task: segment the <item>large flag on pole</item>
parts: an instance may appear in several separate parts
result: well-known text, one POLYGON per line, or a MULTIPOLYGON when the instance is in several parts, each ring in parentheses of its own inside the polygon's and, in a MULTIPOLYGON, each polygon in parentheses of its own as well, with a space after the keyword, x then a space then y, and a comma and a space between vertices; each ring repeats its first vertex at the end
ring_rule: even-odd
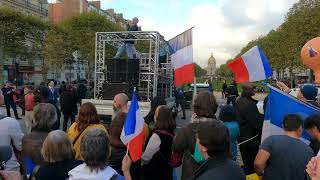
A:
POLYGON ((129 109, 123 128, 120 138, 122 142, 126 145, 131 158, 134 162, 140 159, 142 154, 143 145, 144 137, 144 133, 143 129, 144 125, 144 121, 143 116, 140 110, 138 102, 136 96, 136 92, 134 91, 129 109))
MULTIPOLYGON (((311 115, 320 113, 320 109, 312 105, 305 103, 286 93, 272 86, 268 85, 270 89, 270 93, 268 96, 265 115, 265 120, 263 125, 262 138, 263 141, 266 138, 271 135, 279 135, 284 133, 282 126, 282 122, 285 115, 294 113, 295 114, 299 114, 303 119, 311 115)), ((305 142, 308 142, 310 139, 309 135, 304 131, 302 137, 305 142)))
POLYGON ((238 83, 250 82, 254 82, 267 79, 268 78, 272 76, 272 70, 266 58, 259 47, 260 46, 255 46, 252 48, 240 57, 229 63, 228 62, 228 67, 231 69, 235 76, 235 81, 238 83))
POLYGON ((170 40, 169 39, 169 44, 172 51, 171 57, 171 61, 174 69, 174 82, 176 86, 183 85, 181 84, 193 82, 194 76, 193 56, 192 37, 192 28, 188 30, 170 40))

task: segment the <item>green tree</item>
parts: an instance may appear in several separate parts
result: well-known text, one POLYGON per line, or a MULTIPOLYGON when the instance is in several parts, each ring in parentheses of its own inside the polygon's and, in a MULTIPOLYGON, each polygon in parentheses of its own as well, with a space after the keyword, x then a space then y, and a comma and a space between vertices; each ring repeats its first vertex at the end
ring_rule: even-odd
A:
MULTIPOLYGON (((40 19, 30 16, 28 16, 14 10, 5 8, 0 8, 0 72, 3 73, 3 64, 6 59, 11 58, 31 61, 38 55, 41 48, 44 35, 45 32, 48 28, 48 24, 40 19)), ((3 77, 4 76, 0 75, 0 83, 3 82, 3 77)))
MULTIPOLYGON (((80 15, 81 16, 76 16, 62 23, 61 26, 64 31, 68 33, 73 51, 78 51, 80 54, 83 60, 87 60, 89 65, 90 69, 94 69, 95 55, 95 40, 96 32, 108 32, 121 31, 125 30, 118 25, 108 20, 103 16, 95 12, 90 12, 80 15)), ((116 49, 112 47, 107 45, 106 48, 106 57, 113 57, 116 51, 116 49)))
POLYGON ((282 73, 287 67, 291 73, 291 80, 293 77, 292 71, 296 68, 305 68, 302 64, 300 55, 301 49, 306 42, 311 39, 320 35, 320 0, 300 0, 298 3, 294 4, 287 14, 284 23, 274 30, 272 30, 266 35, 258 38, 249 42, 240 52, 236 57, 240 56, 252 47, 256 45, 259 45, 269 61, 270 64, 273 70, 282 73))
POLYGON ((222 64, 216 71, 216 75, 217 75, 223 78, 228 79, 232 79, 233 77, 232 71, 230 69, 227 65, 228 64, 222 64))
POLYGON ((193 63, 194 65, 194 70, 195 76, 196 78, 200 78, 204 76, 205 74, 206 76, 206 70, 202 68, 197 63, 193 63))

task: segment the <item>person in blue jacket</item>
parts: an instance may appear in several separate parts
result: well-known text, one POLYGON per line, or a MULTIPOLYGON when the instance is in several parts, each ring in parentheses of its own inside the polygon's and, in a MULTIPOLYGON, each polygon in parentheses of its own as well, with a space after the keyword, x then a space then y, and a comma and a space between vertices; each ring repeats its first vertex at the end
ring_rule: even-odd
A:
POLYGON ((225 105, 221 107, 221 108, 219 116, 219 119, 224 122, 224 125, 228 128, 230 136, 230 148, 232 156, 232 159, 235 160, 237 159, 237 153, 238 155, 237 148, 237 139, 240 133, 239 126, 237 122, 236 121, 235 116, 234 109, 232 105, 225 105))

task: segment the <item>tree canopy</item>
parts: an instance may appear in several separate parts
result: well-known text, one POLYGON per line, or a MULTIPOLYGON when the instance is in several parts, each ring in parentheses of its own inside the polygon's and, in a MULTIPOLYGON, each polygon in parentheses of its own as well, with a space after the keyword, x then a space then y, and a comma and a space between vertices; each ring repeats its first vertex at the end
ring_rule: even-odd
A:
MULTIPOLYGON (((43 42, 43 38, 46 32, 50 26, 48 23, 41 20, 35 17, 25 15, 20 12, 7 8, 0 8, 0 68, 0 72, 3 72, 3 68, 4 60, 11 58, 32 61, 36 57, 40 55, 41 50, 43 42)), ((3 76, 0 76, 0 82, 3 82, 3 76)))
POLYGON ((206 70, 202 68, 197 63, 193 63, 194 65, 194 69, 195 77, 199 78, 205 75, 206 75, 206 70))
POLYGON ((235 58, 238 57, 254 46, 259 45, 267 58, 272 68, 277 71, 282 71, 287 68, 291 71, 296 68, 304 68, 304 67, 300 59, 300 55, 301 49, 306 42, 311 39, 319 36, 320 32, 320 0, 300 0, 299 2, 293 5, 293 6, 286 15, 284 23, 280 25, 277 29, 271 31, 266 35, 258 38, 249 42, 240 52, 235 58))

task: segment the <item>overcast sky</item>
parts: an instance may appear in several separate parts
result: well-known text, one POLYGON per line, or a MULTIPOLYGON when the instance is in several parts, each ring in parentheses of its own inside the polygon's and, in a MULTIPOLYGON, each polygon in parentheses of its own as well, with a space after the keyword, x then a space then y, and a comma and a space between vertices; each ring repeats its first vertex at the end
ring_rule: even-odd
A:
POLYGON ((152 30, 159 31, 168 40, 176 35, 189 28, 195 26, 193 33, 194 61, 203 67, 207 67, 207 60, 212 52, 219 66, 227 60, 234 57, 248 42, 258 37, 267 33, 271 30, 277 28, 284 20, 285 14, 294 3, 298 2, 298 0, 101 0, 103 9, 114 8, 117 13, 123 13, 125 18, 130 19, 135 16, 140 19, 139 25, 145 30, 152 30))

